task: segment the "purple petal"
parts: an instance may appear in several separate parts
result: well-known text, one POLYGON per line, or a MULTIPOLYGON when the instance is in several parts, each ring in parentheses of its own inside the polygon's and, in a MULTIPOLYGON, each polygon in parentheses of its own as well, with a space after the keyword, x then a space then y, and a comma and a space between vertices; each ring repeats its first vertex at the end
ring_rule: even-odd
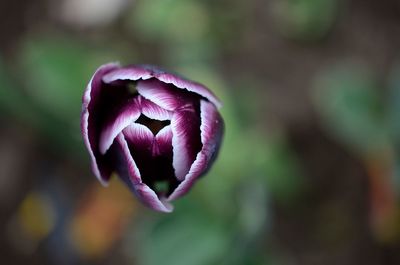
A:
POLYGON ((154 77, 164 83, 171 84, 176 87, 182 89, 195 93, 207 99, 219 108, 222 105, 218 98, 205 86, 196 82, 191 81, 174 74, 168 73, 156 67, 147 65, 142 66, 138 65, 134 65, 118 69, 108 74, 103 77, 103 81, 106 83, 111 83, 118 80, 130 80, 135 81, 140 79, 145 80, 149 79, 154 77))
POLYGON ((149 80, 138 81, 137 85, 137 89, 140 94, 147 99, 159 106, 167 110, 172 111, 188 103, 189 99, 189 95, 187 95, 175 87, 165 83, 161 82, 156 79, 151 79, 149 80))
POLYGON ((103 185, 107 185, 107 183, 110 177, 112 170, 111 166, 108 163, 107 159, 103 157, 99 154, 97 149, 98 141, 96 133, 95 125, 91 116, 89 109, 93 109, 93 101, 96 103, 100 94, 102 85, 101 83, 101 79, 103 75, 113 70, 117 69, 119 65, 115 63, 111 63, 102 66, 96 70, 87 87, 85 91, 83 96, 83 100, 81 120, 81 129, 83 136, 85 144, 88 150, 91 157, 92 171, 103 185))
POLYGON ((173 113, 164 109, 152 102, 148 100, 143 97, 139 97, 141 98, 140 102, 141 108, 141 112, 146 116, 151 119, 163 121, 166 120, 170 120, 173 113))
POLYGON ((170 124, 158 132, 157 136, 154 136, 152 132, 144 125, 135 123, 127 127, 123 132, 128 143, 129 148, 133 158, 137 164, 141 173, 142 181, 151 187, 153 187, 157 181, 167 181, 175 186, 175 177, 172 165, 172 133, 170 124))
POLYGON ((149 186, 142 182, 139 170, 130 152, 127 142, 122 134, 117 135, 117 141, 122 149, 125 160, 127 166, 127 170, 120 170, 119 174, 120 176, 132 190, 137 197, 141 201, 146 205, 155 210, 163 212, 171 212, 173 209, 172 205, 164 199, 160 199, 157 195, 149 186))
MULTIPOLYGON (((133 159, 129 149, 128 144, 123 134, 121 132, 117 137, 116 139, 120 146, 127 165, 127 170, 129 181, 128 185, 131 186, 130 183, 134 185, 138 184, 142 182, 140 172, 134 160, 133 159)), ((120 173, 120 176, 123 177, 127 174, 125 173, 120 173)))
POLYGON ((138 123, 133 123, 124 129, 123 132, 128 142, 132 147, 135 151, 140 152, 151 153, 154 139, 154 136, 150 129, 143 125, 138 123))
POLYGON ((101 154, 105 154, 106 152, 112 144, 115 138, 122 130, 135 121, 139 118, 140 114, 140 109, 137 99, 132 99, 127 101, 124 105, 120 106, 120 109, 116 111, 116 112, 106 123, 103 129, 101 134, 100 139, 99 149, 101 154))
POLYGON ((185 178, 178 186, 170 195, 168 198, 168 202, 176 199, 182 196, 188 192, 195 182, 195 180, 203 174, 207 165, 207 159, 206 155, 202 152, 200 152, 197 156, 194 163, 192 165, 189 172, 185 177, 185 178))
POLYGON ((175 176, 173 167, 172 166, 172 136, 171 125, 167 126, 160 130, 156 136, 146 127, 144 125, 135 123, 126 128, 123 132, 126 138, 130 152, 140 171, 142 182, 158 192, 155 193, 162 197, 167 197, 179 184, 175 176), (164 182, 168 184, 168 190, 157 190, 157 185, 160 182, 164 182))
POLYGON ((155 146, 153 149, 153 156, 164 155, 170 155, 172 152, 172 141, 173 135, 170 124, 162 129, 158 132, 155 138, 155 146))
POLYGON ((142 80, 148 79, 152 77, 152 72, 142 67, 138 66, 127 66, 129 67, 120 68, 108 74, 104 75, 103 80, 106 83, 111 83, 118 80, 128 80, 137 81, 135 80, 144 79, 142 80))
POLYGON ((110 116, 103 129, 100 138, 100 143, 99 148, 101 153, 104 155, 113 142, 115 137, 125 128, 129 125, 135 122, 139 117, 141 113, 152 119, 159 120, 167 120, 171 118, 172 113, 156 105, 150 101, 140 96, 136 96, 138 97, 129 99, 124 103, 117 107, 114 114, 110 116))
POLYGON ((160 199, 157 195, 150 187, 143 183, 137 185, 135 185, 134 188, 139 199, 145 204, 151 208, 158 211, 163 212, 172 212, 173 208, 173 206, 165 199, 160 199))
POLYGON ((197 155, 195 160, 191 166, 189 172, 184 179, 168 198, 169 202, 170 201, 182 196, 189 191, 191 187, 198 178, 207 172, 214 161, 218 153, 224 128, 224 124, 222 118, 213 104, 202 99, 200 106, 201 126, 200 125, 201 134, 202 150, 197 155))
POLYGON ((202 100, 200 103, 200 110, 201 124, 200 128, 201 134, 201 141, 203 145, 202 151, 204 151, 209 154, 213 154, 219 147, 221 140, 224 128, 224 123, 221 116, 218 111, 214 105, 206 101, 202 100))
POLYGON ((196 157, 197 153, 201 150, 200 133, 200 118, 198 113, 193 109, 183 109, 175 112, 172 117, 171 122, 171 126, 173 134, 172 142, 173 150, 173 166, 177 179, 182 181, 184 179, 196 157))
POLYGON ((161 73, 156 73, 154 74, 156 78, 163 82, 172 84, 177 87, 179 88, 188 90, 188 91, 196 93, 207 99, 219 108, 220 108, 222 104, 219 100, 208 88, 203 85, 196 82, 190 81, 186 79, 180 77, 176 75, 164 72, 159 72, 161 73))

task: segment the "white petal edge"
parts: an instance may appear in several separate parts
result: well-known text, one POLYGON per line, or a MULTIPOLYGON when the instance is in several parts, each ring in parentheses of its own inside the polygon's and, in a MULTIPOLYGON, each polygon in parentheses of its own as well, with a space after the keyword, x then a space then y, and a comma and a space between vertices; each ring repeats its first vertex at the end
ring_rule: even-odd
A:
POLYGON ((123 134, 124 134, 126 138, 131 139, 131 137, 137 139, 143 140, 145 139, 153 142, 154 136, 150 129, 144 125, 142 124, 136 123, 132 123, 123 130, 123 134))
POLYGON ((112 144, 116 136, 125 128, 136 121, 139 117, 141 113, 139 107, 135 102, 132 102, 133 106, 127 106, 125 110, 117 116, 115 120, 111 122, 109 122, 109 126, 103 129, 100 136, 99 149, 101 154, 105 154, 112 144))
POLYGON ((181 89, 185 89, 188 91, 193 92, 202 96, 206 98, 216 106, 219 108, 223 105, 222 104, 218 98, 206 87, 203 85, 199 83, 182 78, 175 75, 163 72, 161 73, 157 73, 156 72, 155 77, 161 81, 167 83, 172 84, 177 87, 181 89))
POLYGON ((135 81, 141 79, 145 80, 150 78, 153 77, 151 71, 148 70, 138 66, 126 66, 128 67, 121 68, 117 70, 103 76, 103 81, 106 83, 110 83, 117 80, 130 80, 135 81))
POLYGON ((183 117, 178 115, 184 115, 184 112, 187 112, 189 110, 185 110, 180 113, 176 112, 173 115, 171 121, 171 127, 173 135, 172 137, 173 157, 173 166, 175 173, 176 178, 180 181, 183 181, 189 170, 193 162, 189 162, 189 155, 187 149, 187 141, 190 141, 190 139, 187 139, 187 134, 180 128, 180 124, 182 127, 182 122, 179 121, 183 117))
POLYGON ((151 119, 163 121, 168 120, 170 120, 172 116, 172 112, 165 109, 161 107, 149 100, 141 96, 140 104, 141 106, 141 112, 146 116, 151 119))
POLYGON ((101 71, 108 69, 117 68, 121 65, 117 62, 113 62, 115 63, 110 63, 100 66, 95 72, 89 82, 84 93, 83 98, 81 122, 81 129, 83 136, 84 142, 90 155, 91 159, 91 163, 92 171, 103 186, 108 186, 108 181, 104 180, 101 175, 99 168, 98 169, 96 158, 92 149, 89 139, 88 127, 89 113, 88 107, 91 100, 92 81, 97 74, 101 71))
MULTIPOLYGON (((200 128, 201 134, 201 139, 203 146, 201 151, 197 155, 195 160, 191 166, 189 171, 186 175, 184 179, 178 186, 170 195, 167 200, 171 201, 176 199, 188 192, 198 177, 200 177, 207 168, 211 158, 209 155, 218 150, 210 150, 215 148, 213 138, 216 134, 215 135, 211 133, 212 128, 211 124, 215 122, 221 122, 213 118, 215 117, 210 117, 211 115, 218 114, 216 108, 212 103, 201 100, 200 108, 201 124, 200 128)), ((220 126, 224 126, 221 123, 220 126)), ((224 127, 220 127, 221 129, 224 127)))
POLYGON ((173 111, 180 106, 178 99, 175 95, 174 91, 167 87, 168 85, 156 79, 140 81, 137 84, 136 88, 140 95, 141 95, 148 100, 161 107, 169 111, 173 111))
POLYGON ((168 213, 173 211, 173 206, 164 198, 158 198, 157 194, 150 187, 143 183, 134 186, 134 189, 137 193, 137 195, 141 201, 147 205, 151 208, 158 211, 168 213))

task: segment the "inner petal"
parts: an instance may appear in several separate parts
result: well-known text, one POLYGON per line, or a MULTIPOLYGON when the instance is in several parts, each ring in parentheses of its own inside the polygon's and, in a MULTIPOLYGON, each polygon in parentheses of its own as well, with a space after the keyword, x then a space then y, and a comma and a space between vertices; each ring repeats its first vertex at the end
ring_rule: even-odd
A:
POLYGON ((144 115, 139 123, 146 125, 155 134, 170 122, 166 122, 171 118, 172 113, 162 108, 139 95, 136 86, 137 82, 122 80, 117 80, 106 86, 111 88, 119 95, 120 101, 114 101, 111 96, 111 94, 109 100, 115 104, 107 106, 103 110, 107 111, 104 123, 102 127, 99 144, 99 149, 101 154, 105 154, 106 152, 112 144, 116 136, 126 127, 137 120, 142 112, 144 115))
POLYGON ((99 148, 101 153, 104 154, 109 148, 112 144, 116 136, 125 128, 139 118, 140 114, 140 109, 136 99, 130 99, 119 106, 119 108, 114 111, 109 116, 107 120, 103 126, 103 129, 100 136, 100 141, 99 148))
POLYGON ((200 96, 194 93, 189 92, 178 88, 171 84, 164 83, 158 80, 153 78, 148 80, 139 80, 137 84, 137 89, 139 94, 145 98, 156 104, 169 111, 173 111, 184 106, 184 105, 191 104, 200 98, 200 96))
POLYGON ((96 126, 96 130, 99 135, 98 141, 99 145, 98 148, 101 154, 105 154, 113 142, 115 138, 121 131, 125 127, 136 120, 140 114, 140 109, 137 101, 138 93, 136 89, 136 82, 129 81, 122 81, 118 81, 113 83, 107 84, 103 82, 101 83, 102 89, 101 97, 98 97, 96 109, 90 110, 95 118, 96 126))
POLYGON ((130 151, 133 158, 137 165, 140 172, 142 181, 157 193, 158 195, 167 197, 177 187, 178 183, 177 179, 175 177, 174 170, 172 166, 172 133, 170 125, 164 127, 154 136, 150 129, 144 125, 139 123, 134 123, 126 128, 123 132, 127 140, 130 151), (168 184, 168 188, 163 187, 158 189, 160 185, 157 185, 161 182, 165 182, 168 184))
POLYGON ((170 120, 172 115, 172 112, 165 109, 148 100, 142 96, 139 96, 140 100, 141 111, 143 114, 151 119, 164 121, 162 120, 170 120))
POLYGON ((184 179, 196 157, 197 153, 201 150, 202 145, 200 137, 200 116, 198 110, 191 107, 189 108, 177 111, 174 114, 171 121, 171 126, 173 134, 172 142, 173 150, 173 165, 177 179, 182 181, 184 179))

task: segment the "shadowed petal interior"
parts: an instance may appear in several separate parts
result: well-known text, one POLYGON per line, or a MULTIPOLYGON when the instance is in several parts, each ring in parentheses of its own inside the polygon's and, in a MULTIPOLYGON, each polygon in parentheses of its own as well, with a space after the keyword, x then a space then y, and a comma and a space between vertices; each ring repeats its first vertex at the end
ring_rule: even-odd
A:
POLYGON ((139 170, 129 150, 127 142, 121 132, 116 138, 122 150, 123 154, 123 162, 119 161, 118 173, 121 178, 141 201, 146 205, 155 210, 163 212, 171 212, 173 209, 172 205, 166 201, 165 196, 158 196, 155 191, 151 189, 148 185, 142 182, 139 170))
POLYGON ((171 127, 167 126, 160 130, 156 136, 144 125, 135 123, 126 128, 123 132, 127 140, 129 148, 133 158, 137 165, 140 171, 142 181, 151 188, 155 190, 160 197, 169 195, 175 188, 179 184, 175 177, 172 165, 172 134, 171 127), (167 186, 167 190, 161 191, 157 191, 157 184, 161 182, 166 182, 167 186))
POLYGON ((106 185, 109 179, 113 169, 109 162, 107 157, 101 156, 98 150, 98 144, 99 134, 96 128, 98 124, 97 120, 93 111, 98 106, 101 99, 102 87, 101 79, 103 75, 113 70, 117 69, 119 65, 115 63, 111 63, 102 66, 97 70, 91 79, 83 95, 83 100, 81 122, 81 129, 84 141, 91 157, 92 170, 96 176, 103 185, 106 185))

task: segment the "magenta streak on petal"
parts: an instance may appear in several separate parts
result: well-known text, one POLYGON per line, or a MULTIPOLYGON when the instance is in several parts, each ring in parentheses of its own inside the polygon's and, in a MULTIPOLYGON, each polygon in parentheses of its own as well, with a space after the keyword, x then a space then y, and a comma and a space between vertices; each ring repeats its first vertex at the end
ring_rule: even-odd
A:
POLYGON ((145 80, 150 78, 153 77, 151 71, 148 70, 144 68, 137 66, 130 66, 122 68, 121 68, 107 74, 103 76, 103 81, 106 83, 111 83, 117 80, 130 80, 135 81, 141 79, 145 80))
POLYGON ((160 72, 162 73, 155 73, 155 77, 161 81, 167 83, 173 84, 175 86, 179 88, 188 90, 188 91, 196 93, 207 99, 220 109, 222 105, 219 99, 207 88, 201 84, 191 81, 185 79, 175 75, 174 74, 166 73, 160 72))
POLYGON ((215 106, 211 103, 201 99, 200 111, 201 119, 201 124, 200 128, 201 132, 201 141, 203 146, 201 151, 197 155, 195 160, 191 166, 188 174, 184 178, 184 179, 168 198, 168 202, 180 197, 187 193, 196 180, 207 171, 213 162, 218 152, 224 126, 223 121, 215 106))
POLYGON ((81 120, 81 129, 83 136, 85 144, 89 152, 91 158, 92 170, 96 176, 103 185, 107 185, 109 177, 112 172, 105 172, 99 169, 98 161, 97 161, 94 148, 97 146, 92 142, 96 139, 90 139, 89 128, 89 105, 93 97, 95 97, 99 95, 101 87, 101 78, 104 74, 116 69, 120 66, 116 63, 111 63, 102 66, 97 69, 90 81, 85 91, 83 96, 83 100, 81 120))
POLYGON ((99 149, 102 154, 105 154, 113 142, 115 137, 126 127, 131 124, 139 118, 140 114, 140 108, 137 99, 130 99, 120 108, 106 124, 101 133, 100 140, 99 149))
POLYGON ((199 114, 193 109, 187 109, 185 110, 181 110, 174 112, 171 121, 171 126, 173 135, 172 139, 173 153, 173 167, 175 171, 176 178, 181 181, 184 179, 196 157, 196 154, 200 151, 201 147, 200 138, 200 129, 199 131, 200 123, 199 114))
POLYGON ((154 139, 154 136, 150 129, 143 125, 138 123, 133 123, 124 129, 123 132, 128 142, 132 143, 134 147, 132 148, 142 151, 151 151, 154 139))
POLYGON ((140 101, 141 108, 141 112, 146 116, 151 119, 163 121, 167 120, 171 120, 172 112, 166 110, 157 105, 141 96, 140 95, 141 100, 140 101))
POLYGON ((154 156, 161 155, 167 155, 171 152, 172 146, 172 138, 173 136, 170 124, 159 131, 155 137, 155 143, 153 149, 152 155, 154 156))
POLYGON ((137 89, 139 93, 145 98, 149 100, 159 106, 169 111, 173 111, 178 108, 185 104, 186 102, 185 98, 181 91, 174 87, 168 84, 161 82, 156 79, 152 79, 148 80, 142 80, 138 81, 137 85, 137 89))
POLYGON ((121 147, 127 164, 129 176, 129 182, 126 184, 131 188, 141 202, 142 202, 146 205, 155 210, 163 212, 171 212, 173 209, 172 205, 164 199, 160 199, 154 191, 144 183, 143 183, 141 179, 140 172, 131 154, 127 143, 122 132, 116 138, 121 147))

